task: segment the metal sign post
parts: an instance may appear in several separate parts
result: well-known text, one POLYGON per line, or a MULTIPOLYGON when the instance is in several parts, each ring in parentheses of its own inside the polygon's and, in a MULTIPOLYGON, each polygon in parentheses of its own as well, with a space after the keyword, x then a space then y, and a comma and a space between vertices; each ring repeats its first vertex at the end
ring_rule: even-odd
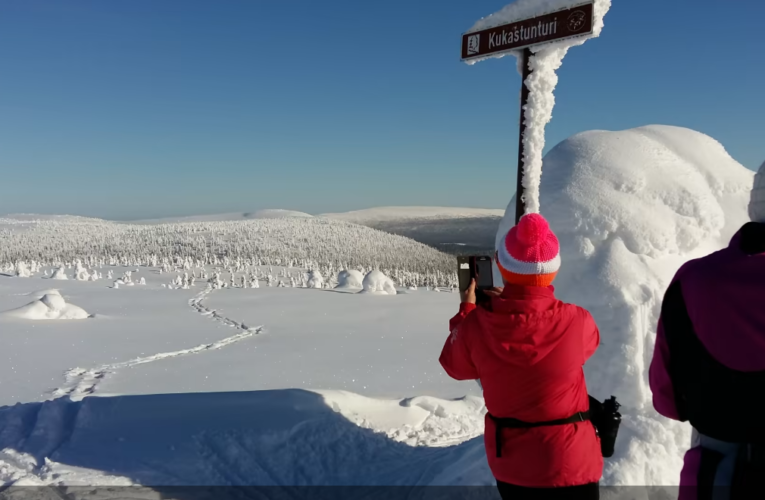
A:
POLYGON ((529 65, 532 54, 530 48, 561 40, 585 37, 593 34, 594 24, 594 0, 588 0, 587 2, 562 10, 479 31, 464 33, 462 41, 462 61, 468 61, 522 50, 523 77, 521 95, 520 132, 517 188, 516 199, 516 224, 525 212, 523 200, 524 191, 523 185, 524 155, 525 151, 523 140, 526 130, 524 109, 528 103, 529 91, 526 82, 531 72, 529 65))

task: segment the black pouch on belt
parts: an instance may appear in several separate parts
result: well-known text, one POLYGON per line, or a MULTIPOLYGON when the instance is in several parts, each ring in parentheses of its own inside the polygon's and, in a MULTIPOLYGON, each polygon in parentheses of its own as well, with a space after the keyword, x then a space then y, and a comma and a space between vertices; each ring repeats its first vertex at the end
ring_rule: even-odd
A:
POLYGON ((600 438, 602 456, 607 458, 613 456, 615 447, 616 440, 621 421, 621 415, 618 411, 620 405, 614 396, 602 403, 589 395, 590 405, 590 419, 600 438))

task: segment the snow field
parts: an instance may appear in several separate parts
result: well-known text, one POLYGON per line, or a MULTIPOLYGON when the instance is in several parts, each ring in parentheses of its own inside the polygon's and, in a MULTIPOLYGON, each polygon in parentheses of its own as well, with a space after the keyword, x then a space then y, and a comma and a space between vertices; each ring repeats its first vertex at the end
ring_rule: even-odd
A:
MULTIPOLYGON (((47 484, 87 485, 166 484, 386 484, 452 484, 456 481, 488 485, 488 470, 482 457, 483 400, 474 396, 452 401, 431 397, 400 398, 400 394, 426 393, 456 396, 475 390, 475 385, 450 381, 429 353, 440 348, 444 338, 442 321, 432 319, 454 312, 454 295, 422 293, 391 298, 403 302, 379 311, 380 298, 321 290, 279 288, 203 290, 188 298, 189 310, 206 325, 219 324, 237 332, 213 343, 158 353, 159 345, 145 344, 140 356, 92 368, 73 368, 49 396, 66 396, 44 403, 28 403, 0 409, 0 485, 47 484), (328 388, 340 386, 335 377, 321 382, 321 365, 336 368, 344 363, 350 387, 374 396, 387 393, 393 397, 383 400, 328 388), (319 374, 313 383, 326 389, 313 392, 289 390, 261 391, 268 387, 296 387, 295 371, 305 381, 306 374, 319 374), (270 322, 275 316, 292 318, 283 328, 253 327, 256 315, 270 322), (476 458, 457 475, 443 472, 464 459, 463 449, 476 458), (286 463, 299 455, 305 464, 298 476, 286 463), (363 323, 356 336, 330 334, 347 326, 355 329, 363 323), (293 393, 306 394, 297 405, 281 403, 293 393), (337 322, 335 315, 348 315, 348 301, 356 302, 348 320, 337 322), (110 396, 106 407, 87 395, 110 396), (422 377, 417 358, 426 361, 428 377, 422 377), (238 366, 241 372, 228 375, 221 368, 238 366), (238 415, 237 424, 220 415, 238 415), (310 302, 299 296, 311 293, 316 298, 310 302), (125 396, 121 394, 158 394, 154 396, 125 396), (440 451, 426 451, 431 447, 447 447, 440 451), (257 388, 258 392, 230 392, 257 388), (463 448, 450 446, 469 441, 463 448), (237 349, 225 348, 241 341, 237 349), (355 365, 348 360, 361 358, 355 365)), ((161 274, 150 274, 147 287, 100 292, 101 297, 129 299, 134 313, 142 296, 180 297, 190 291, 160 289, 161 274)), ((189 333, 164 323, 163 340, 188 341, 189 333)), ((103 284, 69 281, 66 288, 103 290, 103 284)), ((39 280, 5 278, 0 284, 32 285, 39 280)), ((178 316, 178 311, 164 311, 167 316, 178 316)), ((157 324, 166 319, 154 312, 157 324)))
MULTIPOLYGON (((309 256, 286 267, 269 267, 266 258, 116 253, 98 259, 74 254, 58 262, 71 277, 73 261, 81 257, 86 268, 101 268, 102 263, 131 264, 114 272, 117 277, 144 260, 153 266, 138 268, 147 285, 107 290, 104 283, 39 280, 39 272, 18 278, 18 261, 54 263, 36 251, 1 266, 0 310, 14 309, 46 294, 53 282, 64 298, 98 314, 91 322, 36 322, 0 317, 5 362, 0 364, 0 399, 23 404, 0 409, 0 484, 353 484, 492 484, 481 439, 483 410, 477 383, 450 381, 437 363, 448 320, 458 308, 455 294, 426 293, 432 282, 409 287, 402 266, 387 274, 409 292, 383 298, 357 292, 367 273, 339 263, 331 272, 315 265, 321 275, 355 287, 329 290, 279 287, 278 282, 305 272, 317 262, 309 256), (204 280, 186 289, 169 290, 166 284, 186 272, 205 271, 227 284, 253 272, 272 277, 259 288, 211 286, 204 280), (55 394, 72 395, 44 403, 34 403, 55 394)), ((754 174, 735 162, 714 139, 677 127, 652 126, 620 132, 594 131, 576 135, 555 147, 544 159, 541 207, 561 242, 563 265, 555 284, 558 297, 591 310, 601 330, 601 347, 585 368, 589 391, 600 399, 616 394, 622 404, 623 422, 614 458, 606 460, 603 485, 677 485, 683 454, 690 444, 689 426, 664 419, 653 410, 647 378, 662 295, 676 269, 686 261, 726 246, 731 235, 745 222, 754 174)), ((56 225, 63 252, 76 247, 69 220, 19 224, 21 231, 0 229, 17 241, 37 241, 56 225)), ((148 233, 148 244, 166 232, 174 238, 187 227, 206 227, 199 239, 185 238, 191 249, 212 238, 219 249, 248 231, 235 224, 229 233, 210 234, 216 225, 183 224, 148 233)), ((507 209, 498 238, 514 223, 514 199, 507 209)), ((276 227, 255 222, 265 232, 276 227)), ((632 498, 648 498, 638 488, 632 498)))

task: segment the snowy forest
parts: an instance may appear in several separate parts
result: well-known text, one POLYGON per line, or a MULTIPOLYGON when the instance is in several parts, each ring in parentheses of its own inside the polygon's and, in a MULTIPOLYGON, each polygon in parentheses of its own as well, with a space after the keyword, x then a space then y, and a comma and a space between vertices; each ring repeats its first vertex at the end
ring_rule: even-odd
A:
POLYGON ((167 272, 205 266, 241 267, 248 266, 284 266, 318 270, 330 274, 346 269, 355 269, 363 272, 376 269, 391 277, 399 286, 431 286, 450 287, 456 284, 454 257, 409 239, 351 223, 326 219, 291 218, 242 221, 180 223, 151 225, 124 224, 84 218, 67 218, 58 220, 20 220, 2 219, 0 223, 13 225, 14 229, 0 229, 0 271, 10 272, 18 269, 20 263, 35 262, 33 267, 71 265, 79 261, 90 267, 101 265, 144 266, 162 268, 167 272))

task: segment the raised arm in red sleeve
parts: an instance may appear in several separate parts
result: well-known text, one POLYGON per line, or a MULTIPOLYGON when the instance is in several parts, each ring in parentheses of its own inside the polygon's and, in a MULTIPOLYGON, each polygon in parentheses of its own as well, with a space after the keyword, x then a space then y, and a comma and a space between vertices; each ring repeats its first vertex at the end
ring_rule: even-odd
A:
POLYGON ((470 355, 469 342, 468 336, 469 332, 462 328, 464 320, 476 307, 474 304, 466 303, 462 303, 458 314, 450 320, 450 329, 451 333, 444 346, 439 360, 442 366, 449 376, 457 380, 473 380, 479 378, 477 370, 473 363, 470 355))

